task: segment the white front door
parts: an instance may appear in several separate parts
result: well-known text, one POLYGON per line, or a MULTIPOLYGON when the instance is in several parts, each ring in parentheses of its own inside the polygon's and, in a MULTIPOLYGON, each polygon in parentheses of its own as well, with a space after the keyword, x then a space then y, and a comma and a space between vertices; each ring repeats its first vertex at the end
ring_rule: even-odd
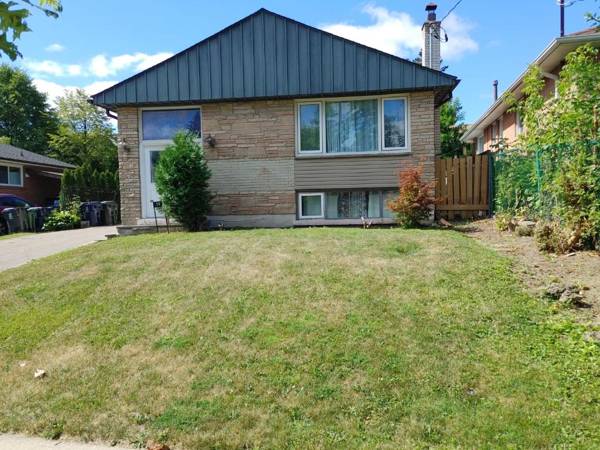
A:
MULTIPOLYGON (((142 213, 145 218, 153 218, 155 213, 153 205, 153 201, 161 201, 156 189, 155 178, 155 169, 160 157, 161 152, 165 149, 166 144, 151 144, 143 143, 141 151, 141 168, 142 172, 141 175, 143 187, 142 198, 142 213)), ((156 208, 156 217, 164 217, 164 213, 160 210, 156 208)))

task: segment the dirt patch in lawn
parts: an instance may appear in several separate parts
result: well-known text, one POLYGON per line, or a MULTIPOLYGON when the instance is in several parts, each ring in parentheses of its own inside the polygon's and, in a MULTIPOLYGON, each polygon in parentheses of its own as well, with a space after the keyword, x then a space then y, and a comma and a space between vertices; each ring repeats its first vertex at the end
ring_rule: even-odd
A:
POLYGON ((522 281, 527 290, 536 296, 541 297, 550 284, 572 285, 584 288, 584 301, 589 307, 573 308, 574 315, 578 321, 594 326, 600 325, 600 254, 596 252, 579 252, 566 255, 557 255, 547 254, 539 251, 533 237, 520 236, 516 233, 506 232, 500 232, 496 227, 493 219, 487 219, 456 227, 475 239, 496 250, 513 258, 514 262, 514 272, 522 281))

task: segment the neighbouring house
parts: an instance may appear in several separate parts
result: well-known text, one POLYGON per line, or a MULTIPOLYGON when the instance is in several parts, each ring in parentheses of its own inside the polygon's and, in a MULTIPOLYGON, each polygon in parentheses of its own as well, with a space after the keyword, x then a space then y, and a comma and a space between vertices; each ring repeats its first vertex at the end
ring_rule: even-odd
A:
MULTIPOLYGON (((523 126, 518 113, 511 110, 503 97, 498 98, 498 83, 494 80, 494 102, 480 118, 470 126, 462 137, 463 142, 470 144, 475 153, 481 153, 498 150, 499 144, 511 145, 523 130, 523 126)), ((589 29, 554 39, 546 49, 531 63, 540 67, 544 80, 544 94, 546 98, 557 95, 556 84, 568 53, 585 44, 590 44, 600 48, 600 33, 597 28, 589 29)), ((527 70, 514 81, 506 91, 518 99, 522 96, 523 83, 527 70)))
POLYGON ((12 194, 22 198, 32 204, 43 206, 50 204, 59 197, 61 176, 65 169, 76 167, 61 161, 7 144, 0 144, 0 194, 12 194))
POLYGON ((119 163, 122 221, 125 226, 148 226, 154 223, 153 201, 158 200, 153 175, 160 153, 179 129, 193 130, 201 136, 212 175, 210 186, 215 195, 209 220, 211 226, 270 227, 339 224, 360 224, 362 216, 375 223, 392 222, 392 216, 386 207, 386 201, 398 188, 398 170, 423 165, 425 180, 434 180, 434 161, 440 145, 439 107, 450 99, 458 78, 440 71, 440 22, 436 20, 435 4, 428 4, 428 21, 423 26, 423 65, 371 48, 262 9, 166 60, 93 96, 94 104, 118 115, 119 163))

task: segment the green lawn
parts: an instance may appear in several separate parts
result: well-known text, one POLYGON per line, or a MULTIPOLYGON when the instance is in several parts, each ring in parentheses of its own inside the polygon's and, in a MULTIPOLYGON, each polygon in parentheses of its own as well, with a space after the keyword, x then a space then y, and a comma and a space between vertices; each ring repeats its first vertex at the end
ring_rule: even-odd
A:
POLYGON ((19 233, 15 233, 0 235, 0 240, 10 239, 18 237, 30 236, 34 233, 22 232, 17 232, 19 233))
POLYGON ((12 431, 141 444, 151 437, 181 448, 527 448, 599 448, 600 439, 600 347, 582 340, 583 329, 567 321, 562 313, 524 294, 511 272, 509 261, 457 232, 346 229, 342 228, 159 234, 114 239, 38 261, 0 275, 0 431, 12 431), (43 381, 32 378, 37 367, 49 372, 43 381))

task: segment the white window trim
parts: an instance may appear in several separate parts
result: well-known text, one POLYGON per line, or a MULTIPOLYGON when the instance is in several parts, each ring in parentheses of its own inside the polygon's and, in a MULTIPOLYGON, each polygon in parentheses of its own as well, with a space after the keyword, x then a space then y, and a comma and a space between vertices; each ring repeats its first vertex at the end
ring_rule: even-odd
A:
POLYGON ((149 143, 161 145, 160 144, 168 145, 174 141, 171 139, 147 140, 143 139, 143 112, 146 111, 186 110, 200 110, 200 135, 198 139, 198 143, 202 144, 203 130, 203 113, 202 109, 200 105, 194 105, 190 106, 184 105, 179 106, 171 106, 145 107, 139 108, 138 121, 139 139, 140 143, 144 142, 149 143))
POLYGON ((325 139, 323 131, 324 129, 324 107, 323 102, 317 101, 306 101, 297 103, 296 110, 296 134, 297 152, 302 155, 309 154, 320 154, 324 152, 325 145, 324 144, 325 139), (319 105, 319 149, 315 150, 302 150, 300 138, 301 134, 300 129, 300 108, 307 105, 319 105))
POLYGON ((411 125, 410 102, 410 95, 405 95, 392 94, 388 95, 368 96, 334 97, 315 101, 315 99, 302 99, 296 100, 296 105, 307 104, 320 104, 320 139, 321 149, 318 151, 300 151, 299 128, 299 106, 295 107, 296 137, 295 149, 297 158, 308 157, 321 157, 326 158, 381 155, 381 154, 392 155, 403 155, 411 153, 411 125), (377 126, 378 136, 378 147, 375 151, 326 153, 326 131, 325 104, 329 102, 352 101, 359 101, 362 100, 378 100, 378 122, 377 126), (405 101, 405 116, 406 146, 401 148, 384 148, 383 125, 383 100, 395 100, 400 99, 405 101))
MULTIPOLYGON (((3 166, 8 168, 19 169, 20 173, 20 184, 4 183, 0 183, 0 186, 13 187, 23 187, 24 185, 24 173, 23 166, 21 165, 6 162, 0 161, 0 166, 3 166)), ((10 182, 10 173, 7 173, 8 179, 10 182)))
POLYGON ((393 151, 400 152, 408 152, 409 132, 410 127, 409 124, 408 101, 406 96, 396 96, 394 97, 384 97, 380 99, 379 104, 380 102, 379 108, 380 112, 379 123, 380 131, 379 129, 380 137, 380 148, 382 152, 389 152, 393 151), (404 101, 405 116, 404 120, 405 130, 405 145, 402 147, 386 147, 385 144, 384 125, 385 127, 384 118, 384 107, 386 101, 394 101, 396 100, 400 100, 404 101))
POLYGON ((299 219, 323 219, 325 216, 325 208, 324 199, 325 195, 324 192, 305 192, 298 194, 298 215, 299 219), (314 197, 319 195, 321 203, 321 214, 319 215, 306 216, 302 215, 302 199, 305 197, 314 197))

